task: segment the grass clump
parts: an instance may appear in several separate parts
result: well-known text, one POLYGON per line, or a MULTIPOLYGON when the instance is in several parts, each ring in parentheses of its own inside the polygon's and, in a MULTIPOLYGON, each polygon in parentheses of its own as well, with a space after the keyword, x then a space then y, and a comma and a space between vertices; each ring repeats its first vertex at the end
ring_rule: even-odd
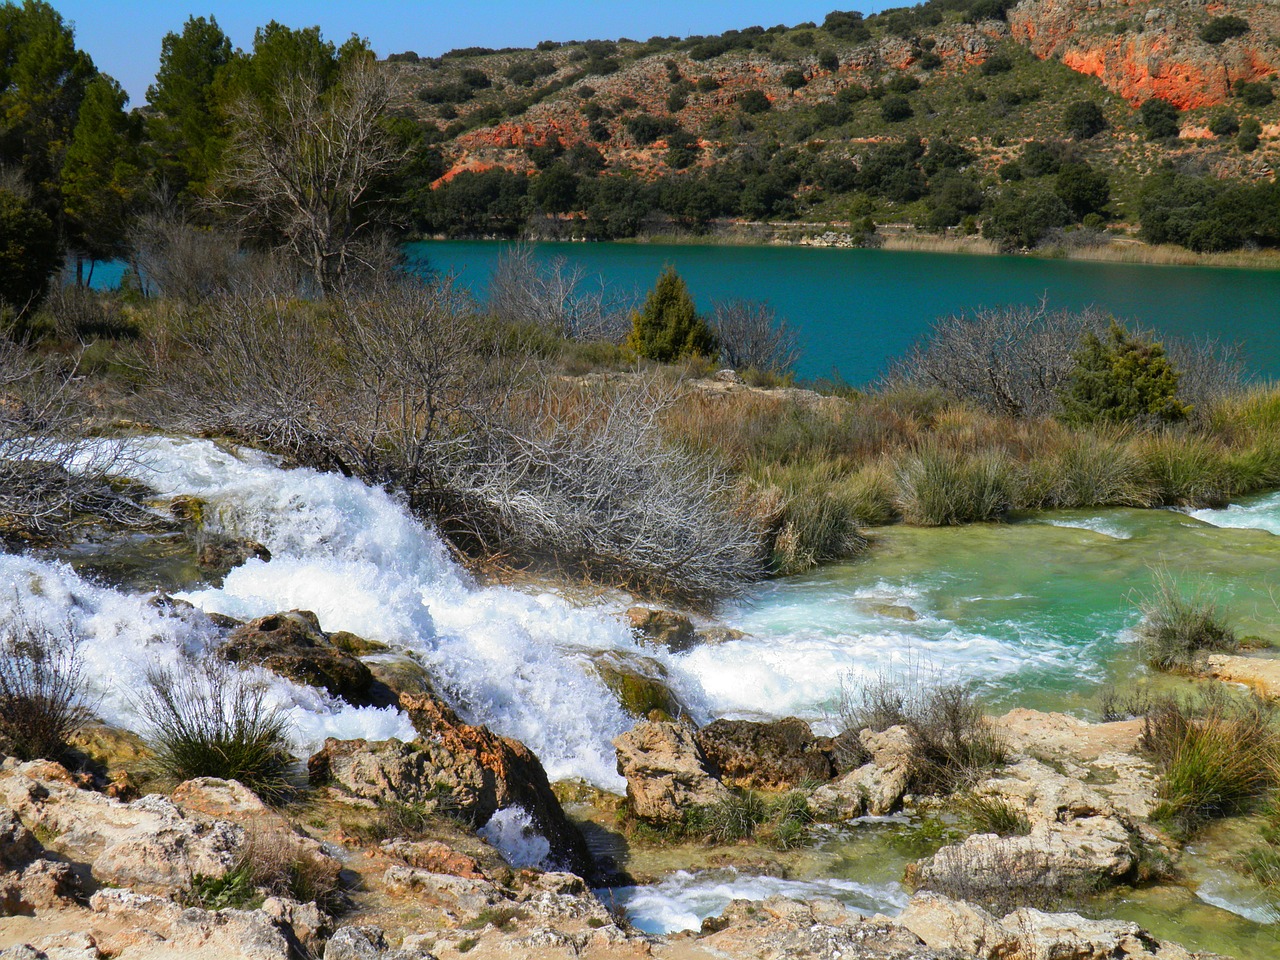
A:
POLYGON ((1142 747, 1154 756, 1162 771, 1158 793, 1160 802, 1152 816, 1187 836, 1211 819, 1248 812, 1272 793, 1280 780, 1280 736, 1273 707, 1255 697, 1230 697, 1219 688, 1214 688, 1196 700, 1165 700, 1147 716, 1141 741, 1142 747))
POLYGON ((944 526, 997 520, 1005 514, 1015 502, 1017 487, 1017 471, 1013 463, 1000 450, 987 450, 972 454, 953 450, 932 441, 919 445, 901 460, 897 473, 898 494, 896 506, 907 523, 925 526, 944 526))
POLYGON ((1020 836, 1030 835, 1031 825, 1025 811, 1019 809, 1003 798, 971 795, 963 799, 960 806, 962 815, 970 828, 977 834, 995 834, 1001 837, 1020 836))
POLYGON ((1161 670, 1188 671, 1194 668, 1204 653, 1211 651, 1232 651, 1238 649, 1238 642, 1217 601, 1202 589, 1187 593, 1167 570, 1156 571, 1152 593, 1139 601, 1143 616, 1138 631, 1145 659, 1149 665, 1161 670))
POLYGON ((346 906, 347 898, 341 879, 340 864, 305 844, 303 840, 284 829, 269 828, 260 830, 250 829, 247 841, 236 861, 226 873, 218 877, 196 876, 183 899, 186 905, 212 910, 231 908, 256 908, 269 896, 287 897, 303 903, 314 902, 323 910, 333 914, 346 906))
POLYGON ((0 633, 0 749, 24 761, 62 758, 68 747, 68 740, 92 717, 93 703, 89 695, 84 663, 70 629, 62 635, 43 625, 30 624, 19 609, 17 616, 0 633))
POLYGON ((866 541, 858 529, 865 514, 879 519, 883 511, 871 501, 875 495, 860 476, 847 477, 833 464, 798 464, 766 466, 755 475, 756 482, 764 488, 763 501, 776 505, 772 532, 771 567, 775 572, 784 575, 802 572, 824 562, 850 558, 865 549, 866 541))
POLYGON ((1112 684, 1107 684, 1099 692, 1099 715, 1103 722, 1114 722, 1147 717, 1157 704, 1145 690, 1137 688, 1122 691, 1112 684))
POLYGON ((136 706, 150 730, 149 745, 154 752, 153 763, 161 775, 179 782, 202 776, 238 780, 269 802, 281 801, 289 791, 288 773, 293 762, 289 747, 286 716, 268 702, 266 686, 218 659, 211 659, 179 669, 153 668, 147 671, 145 687, 136 706))

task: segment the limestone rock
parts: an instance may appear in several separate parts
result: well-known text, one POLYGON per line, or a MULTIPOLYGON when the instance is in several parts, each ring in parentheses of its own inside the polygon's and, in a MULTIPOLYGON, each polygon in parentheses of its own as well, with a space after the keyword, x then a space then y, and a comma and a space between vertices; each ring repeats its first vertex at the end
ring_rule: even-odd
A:
POLYGON ((444 905, 466 914, 477 915, 486 909, 503 901, 505 897, 493 884, 486 880, 470 879, 403 866, 392 866, 385 872, 384 883, 388 889, 411 895, 415 900, 444 905))
POLYGON ((369 668, 356 657, 335 646, 323 632, 315 615, 308 611, 294 611, 259 618, 235 629, 220 648, 220 654, 230 662, 256 664, 296 682, 325 689, 333 695, 357 705, 369 705, 373 678, 369 668))
POLYGON ((42 851, 41 846, 32 832, 26 827, 12 810, 0 809, 0 871, 19 869, 40 855, 42 851))
POLYGON ((146 960, 176 957, 194 960, 221 960, 230 956, 243 960, 290 960, 292 955, 288 938, 263 911, 185 909, 167 899, 119 889, 102 889, 90 898, 90 909, 113 930, 122 932, 98 938, 102 952, 128 960, 146 960))
POLYGON ((0 804, 15 812, 31 829, 40 828, 54 837, 46 845, 70 862, 91 865, 93 877, 100 883, 109 883, 149 892, 169 893, 188 887, 194 875, 221 876, 233 865, 245 839, 244 830, 228 822, 187 816, 167 798, 154 794, 128 804, 81 788, 61 766, 42 760, 0 769, 0 804))
POLYGON ((661 823, 678 820, 686 807, 711 804, 727 796, 727 788, 713 776, 690 727, 674 722, 640 722, 635 728, 613 740, 618 760, 618 771, 627 781, 627 796, 634 814, 643 819, 661 823))
POLYGON ((627 617, 632 630, 641 639, 659 646, 665 647, 672 652, 682 652, 695 645, 696 636, 694 627, 689 617, 670 611, 637 606, 628 609, 627 617))
POLYGON ((0 916, 25 914, 30 915, 49 910, 58 909, 80 894, 79 879, 69 864, 45 859, 35 859, 20 871, 0 874, 0 916))
POLYGON ((447 706, 434 698, 402 696, 400 702, 420 737, 416 743, 433 758, 439 776, 456 796, 474 798, 477 825, 484 825, 496 810, 520 806, 528 813, 538 831, 549 841, 553 859, 565 868, 583 875, 590 875, 592 860, 581 833, 566 817, 550 785, 541 761, 522 742, 497 735, 484 726, 466 724, 447 706))
POLYGON ((1111 920, 1094 920, 1070 913, 1047 913, 1031 909, 1017 910, 1000 919, 973 905, 934 894, 922 894, 915 897, 897 920, 898 924, 915 934, 930 948, 991 960, 1190 960, 1192 955, 1176 944, 1159 942, 1133 923, 1111 920))
POLYGON ((438 841, 387 840, 381 846, 381 850, 389 855, 401 860, 408 866, 440 874, 447 874, 468 879, 482 880, 487 879, 477 860, 438 841))
POLYGON ((904 767, 882 768, 871 762, 816 790, 810 797, 810 805, 823 816, 833 819, 849 819, 863 815, 884 816, 893 813, 900 805, 909 785, 908 771, 904 767))
POLYGON ((698 731, 695 738, 707 761, 718 770, 722 783, 741 788, 774 790, 792 788, 806 781, 828 781, 835 773, 829 738, 815 738, 808 723, 793 717, 773 722, 757 722, 742 720, 717 720, 698 731))

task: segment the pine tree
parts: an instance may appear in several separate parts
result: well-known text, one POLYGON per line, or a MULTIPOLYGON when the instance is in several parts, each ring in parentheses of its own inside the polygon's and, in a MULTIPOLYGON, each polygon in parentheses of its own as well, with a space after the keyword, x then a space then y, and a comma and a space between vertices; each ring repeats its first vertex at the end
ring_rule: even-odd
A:
POLYGON ((641 310, 632 315, 633 328, 626 345, 640 356, 660 362, 670 362, 691 355, 712 356, 716 347, 714 334, 698 313, 684 281, 671 266, 667 266, 648 295, 641 310))

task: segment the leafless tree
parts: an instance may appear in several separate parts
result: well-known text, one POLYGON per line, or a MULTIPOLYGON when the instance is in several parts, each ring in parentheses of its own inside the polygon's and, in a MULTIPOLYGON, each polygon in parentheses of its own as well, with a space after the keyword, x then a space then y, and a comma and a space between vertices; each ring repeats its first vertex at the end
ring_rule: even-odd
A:
POLYGON ((1217 402, 1238 391, 1244 386, 1247 378, 1247 367, 1240 344, 1226 342, 1210 337, 1195 336, 1191 338, 1172 338, 1164 341, 1167 356, 1179 375, 1178 392, 1180 398, 1191 405, 1193 419, 1207 414, 1217 402))
POLYGON ((581 265, 570 265, 565 257, 555 257, 539 265, 530 245, 518 245, 503 251, 490 278, 487 305, 493 316, 506 323, 531 323, 552 331, 559 336, 571 339, 621 341, 629 329, 628 315, 633 299, 616 293, 599 277, 589 279, 581 265))
POLYGON ((223 202, 239 210, 247 227, 277 231, 290 253, 324 293, 335 292, 362 269, 376 271, 386 265, 379 259, 387 250, 376 238, 381 223, 375 193, 380 183, 403 159, 405 152, 381 122, 396 94, 396 79, 369 58, 360 58, 347 66, 337 84, 326 90, 315 75, 293 76, 281 85, 268 104, 247 97, 231 110, 232 137, 223 179, 223 202))
POLYGON ((53 359, 38 357, 0 338, 0 537, 24 540, 55 537, 76 519, 90 518, 122 525, 146 522, 150 516, 138 504, 114 491, 106 479, 119 467, 124 452, 120 443, 104 438, 89 439, 76 370, 53 359))
POLYGON ((1079 312, 1049 311, 1043 302, 1037 307, 982 308, 970 314, 957 314, 937 320, 927 335, 894 367, 889 379, 924 388, 937 388, 1001 415, 1034 417, 1051 415, 1059 409, 1059 395, 1075 365, 1074 355, 1085 332, 1105 335, 1111 317, 1093 308, 1079 312))
POLYGON ((785 320, 777 320, 775 312, 767 303, 741 299, 716 302, 710 319, 720 347, 721 361, 727 366, 739 370, 754 369, 779 375, 791 373, 799 356, 799 347, 796 333, 785 320))

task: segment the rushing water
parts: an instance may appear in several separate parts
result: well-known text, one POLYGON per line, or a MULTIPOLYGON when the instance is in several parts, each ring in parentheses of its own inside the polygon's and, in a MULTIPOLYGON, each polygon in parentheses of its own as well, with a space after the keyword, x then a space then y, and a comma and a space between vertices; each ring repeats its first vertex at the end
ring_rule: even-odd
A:
MULTIPOLYGON (((1051 308, 1079 309, 1091 305, 1170 335, 1208 335, 1242 343, 1253 374, 1280 379, 1280 338, 1274 334, 1280 293, 1280 271, 1114 264, 1030 258, 784 247, 712 246, 609 243, 577 244, 535 244, 536 257, 544 260, 559 256, 604 279, 618 292, 643 295, 668 262, 678 268, 702 310, 715 300, 733 298, 767 300, 798 329, 802 348, 799 372, 802 377, 828 376, 835 368, 848 383, 863 384, 884 373, 888 361, 902 355, 935 318, 981 306, 1034 305, 1044 298, 1051 308)), ((452 273, 481 299, 504 243, 473 241, 435 241, 409 245, 410 254, 421 264, 441 274, 452 273)))
MULTIPOLYGON (((350 478, 303 469, 285 470, 265 454, 224 449, 208 441, 150 438, 132 441, 130 473, 165 497, 190 494, 206 500, 205 517, 213 529, 265 543, 273 559, 251 559, 217 585, 197 584, 176 595, 205 610, 245 618, 298 607, 315 611, 326 630, 347 630, 418 655, 463 715, 530 744, 554 779, 577 776, 607 789, 620 790, 611 741, 632 723, 590 665, 599 652, 660 658, 678 695, 701 721, 717 715, 828 718, 844 688, 883 674, 914 669, 977 682, 990 703, 1088 711, 1099 683, 1145 676, 1129 642, 1138 600, 1158 567, 1218 595, 1242 632, 1280 640, 1276 590, 1280 556, 1280 494, 1260 497, 1221 510, 1064 512, 1023 517, 1018 522, 931 530, 901 526, 877 530, 868 558, 762 586, 749 599, 722 611, 724 620, 749 636, 675 655, 640 647, 620 621, 621 600, 574 604, 559 594, 480 586, 452 561, 440 539, 386 493, 350 478)), ((217 639, 203 619, 149 602, 150 596, 79 575, 69 563, 0 554, 0 621, 19 615, 78 634, 106 719, 137 729, 133 699, 147 668, 205 654, 217 639)), ((693 926, 737 896, 830 895, 866 910, 892 912, 901 902, 901 862, 855 845, 784 880, 720 871, 673 871, 658 885, 616 892, 642 927, 665 930, 693 926)), ((326 737, 412 737, 410 725, 395 709, 353 708, 314 689, 267 677, 273 698, 291 717, 296 748, 303 757, 326 737)), ((490 823, 486 836, 515 863, 535 863, 546 847, 516 810, 490 823)), ((1246 911, 1214 875, 1205 874, 1199 910, 1220 917, 1210 900, 1246 911)), ((1170 907, 1145 903, 1133 908, 1156 924, 1169 921, 1170 907)))

